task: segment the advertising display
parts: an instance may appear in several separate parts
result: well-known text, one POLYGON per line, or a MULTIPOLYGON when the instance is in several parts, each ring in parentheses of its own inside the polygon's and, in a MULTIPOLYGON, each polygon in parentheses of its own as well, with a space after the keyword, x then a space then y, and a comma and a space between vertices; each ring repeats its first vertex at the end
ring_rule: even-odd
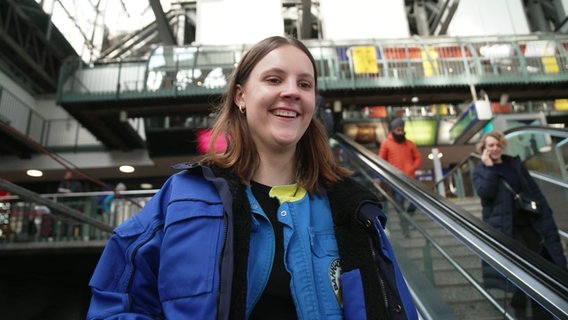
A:
POLYGON ((458 118, 455 124, 450 130, 450 144, 464 144, 468 142, 470 138, 482 129, 493 117, 490 101, 486 100, 478 100, 471 104, 458 118))
POLYGON ((413 119, 411 120, 406 120, 405 125, 406 138, 414 142, 418 146, 432 146, 437 144, 436 140, 437 136, 437 127, 438 121, 435 119, 419 119, 415 120, 413 119))

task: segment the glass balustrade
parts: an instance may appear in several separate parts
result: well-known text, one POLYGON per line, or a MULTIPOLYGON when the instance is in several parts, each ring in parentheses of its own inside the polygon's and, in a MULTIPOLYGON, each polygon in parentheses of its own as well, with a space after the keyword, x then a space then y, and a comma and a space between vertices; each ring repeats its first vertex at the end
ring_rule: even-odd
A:
MULTIPOLYGON (((559 34, 503 37, 487 37, 453 38, 447 37, 398 39, 400 40, 305 41, 315 58, 318 68, 318 79, 320 90, 419 86, 456 85, 539 82, 544 81, 566 81, 568 77, 568 36, 559 34)), ((62 77, 58 92, 59 100, 69 102, 86 98, 97 99, 143 97, 206 95, 222 93, 232 70, 248 46, 186 46, 182 47, 159 47, 144 61, 127 61, 90 65, 85 65, 69 60, 62 68, 62 77)))
POLYGON ((46 194, 40 196, 49 201, 45 203, 38 203, 24 200, 17 196, 6 196, 0 197, 0 248, 4 245, 18 243, 83 241, 106 240, 110 235, 110 231, 140 210, 157 190, 148 191, 125 191, 117 195, 111 192, 88 192, 68 194, 46 194), (72 216, 73 213, 82 216, 87 217, 100 224, 96 224, 80 221, 72 216), (49 206, 51 202, 64 205, 64 211, 58 211, 58 207, 49 206), (107 227, 102 229, 101 225, 107 227))

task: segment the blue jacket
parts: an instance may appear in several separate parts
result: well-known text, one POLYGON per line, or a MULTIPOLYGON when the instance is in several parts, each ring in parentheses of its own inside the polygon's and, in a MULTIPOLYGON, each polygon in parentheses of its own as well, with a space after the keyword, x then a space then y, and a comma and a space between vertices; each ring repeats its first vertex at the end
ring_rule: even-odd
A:
MULTIPOLYGON (((272 265, 274 237, 270 224, 249 189, 230 173, 224 170, 196 165, 172 176, 139 213, 118 227, 108 242, 90 282, 93 293, 87 319, 247 319, 265 286, 272 265), (266 255, 249 255, 249 252, 266 252, 266 255)), ((386 220, 375 197, 349 178, 338 184, 323 197, 312 196, 302 193, 293 195, 284 188, 280 189, 279 220, 286 225, 284 235, 287 254, 286 265, 292 276, 291 288, 299 319, 417 319, 415 307, 383 229, 386 220), (332 215, 318 215, 327 211, 332 215), (306 211, 317 214, 306 215, 306 211)))

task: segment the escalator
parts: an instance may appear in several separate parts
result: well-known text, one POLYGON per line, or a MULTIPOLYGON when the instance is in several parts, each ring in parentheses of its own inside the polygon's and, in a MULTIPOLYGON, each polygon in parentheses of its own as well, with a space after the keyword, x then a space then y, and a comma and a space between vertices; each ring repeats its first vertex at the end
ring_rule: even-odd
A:
MULTIPOLYGON (((388 217, 386 231, 396 251, 397 257, 423 319, 526 319, 510 306, 512 293, 516 287, 524 292, 558 319, 568 319, 568 272, 550 263, 503 234, 482 222, 479 211, 465 208, 465 202, 474 207, 478 200, 474 194, 458 198, 441 196, 430 188, 403 174, 368 150, 339 133, 330 140, 334 150, 341 161, 355 172, 356 178, 383 199, 383 205, 388 217), (502 288, 489 288, 484 286, 481 275, 482 260, 504 275, 502 288), (395 204, 392 192, 398 192, 417 207, 416 213, 411 216, 395 204), (402 237, 398 219, 407 219, 412 227, 410 238, 402 237)), ((540 132, 547 143, 552 143, 554 152, 559 152, 557 144, 563 145, 565 130, 557 136, 548 132, 540 132)), ((535 172, 553 181, 562 181, 557 174, 535 172)), ((461 186, 466 189, 468 177, 462 172, 461 186)), ((521 135, 521 129, 508 134, 508 139, 521 135)), ((565 212, 555 210, 558 221, 565 212)), ((566 203, 566 197, 559 199, 555 196, 556 201, 566 203)), ((529 302, 527 313, 530 320, 531 310, 529 302)), ((469 157, 463 163, 473 163, 469 157)), ((453 192, 458 193, 454 182, 453 192)), ((565 225, 562 230, 568 229, 565 225)))

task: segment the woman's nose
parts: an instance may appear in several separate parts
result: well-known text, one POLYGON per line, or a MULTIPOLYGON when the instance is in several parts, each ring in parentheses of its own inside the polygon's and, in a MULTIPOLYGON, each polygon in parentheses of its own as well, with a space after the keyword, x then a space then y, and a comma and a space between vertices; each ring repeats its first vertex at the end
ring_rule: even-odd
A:
POLYGON ((299 89, 297 84, 296 81, 294 81, 290 80, 283 83, 282 92, 282 94, 289 96, 299 96, 299 89))

